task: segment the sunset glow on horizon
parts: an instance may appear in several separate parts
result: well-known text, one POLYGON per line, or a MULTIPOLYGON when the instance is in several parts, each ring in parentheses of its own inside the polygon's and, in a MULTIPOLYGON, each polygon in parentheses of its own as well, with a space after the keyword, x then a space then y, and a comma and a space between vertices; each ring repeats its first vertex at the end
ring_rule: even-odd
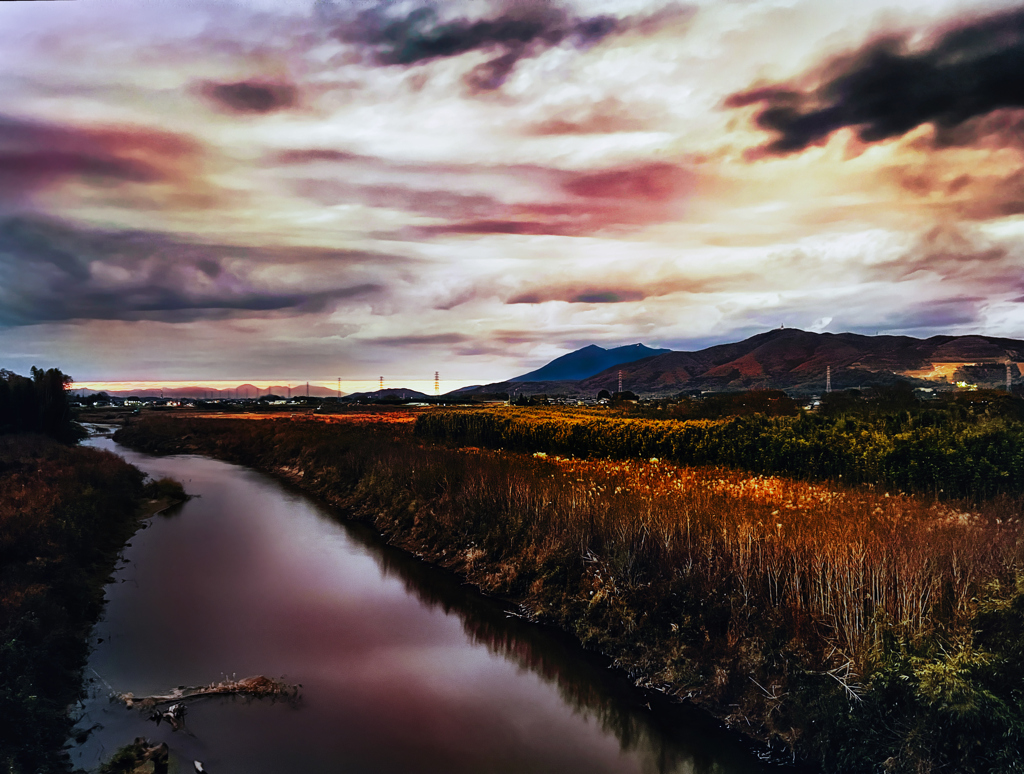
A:
MULTIPOLYGON (((186 388, 214 391, 234 391, 245 385, 257 388, 261 391, 282 387, 291 389, 294 397, 304 395, 307 383, 282 380, 239 380, 235 381, 215 380, 186 380, 182 381, 111 381, 75 382, 68 388, 72 391, 79 390, 117 392, 130 391, 174 390, 186 388)), ((380 386, 379 380, 345 380, 339 381, 310 380, 307 385, 324 390, 335 391, 339 389, 345 394, 377 391, 380 386)), ((403 380, 396 382, 385 380, 383 389, 408 389, 430 395, 434 395, 434 382, 426 380, 403 380)), ((441 394, 479 383, 475 382, 450 382, 442 381, 440 385, 441 394)), ((257 397, 254 393, 248 397, 257 397)))
POLYGON ((213 383, 237 374, 286 374, 273 384, 365 385, 423 386, 440 369, 445 389, 512 378, 586 344, 697 349, 785 325, 812 331, 930 335, 975 333, 1024 339, 1024 98, 1018 64, 1024 49, 1024 9, 1017 4, 952 0, 685 2, 646 0, 431 2, 216 0, 205 3, 82 0, 72 3, 0 3, 0 366, 25 374, 31 366, 59 367, 84 384, 213 383))

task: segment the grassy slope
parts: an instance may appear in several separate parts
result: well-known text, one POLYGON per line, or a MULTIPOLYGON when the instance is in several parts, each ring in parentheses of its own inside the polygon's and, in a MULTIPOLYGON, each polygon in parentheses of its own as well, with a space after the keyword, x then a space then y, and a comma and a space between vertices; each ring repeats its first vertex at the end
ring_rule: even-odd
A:
POLYGON ((1021 564, 1019 502, 1005 499, 968 512, 960 506, 741 474, 721 469, 692 470, 659 463, 586 462, 442 447, 418 442, 404 426, 331 424, 296 420, 259 421, 154 417, 120 431, 118 441, 150 452, 201 452, 279 474, 372 524, 391 541, 465 575, 485 590, 519 602, 535 617, 556 623, 612 657, 645 685, 698 702, 754 736, 785 743, 829 772, 1019 771, 1018 752, 1024 742, 1024 652, 1024 595, 1018 579, 1021 564))
POLYGON ((62 748, 72 725, 65 708, 80 695, 89 631, 101 611, 103 581, 113 568, 118 550, 137 527, 136 513, 144 493, 143 474, 116 455, 93 449, 68 447, 40 436, 0 435, 0 719, 0 767, 6 772, 58 772, 70 769, 62 748))

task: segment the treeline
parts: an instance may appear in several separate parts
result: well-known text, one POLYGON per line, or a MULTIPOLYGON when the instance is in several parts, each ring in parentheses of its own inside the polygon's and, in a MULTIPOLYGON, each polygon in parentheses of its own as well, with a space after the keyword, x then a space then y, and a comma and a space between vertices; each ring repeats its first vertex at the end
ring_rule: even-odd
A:
POLYGON ((64 747, 73 723, 66 710, 80 695, 89 633, 102 608, 104 579, 113 568, 118 550, 137 527, 136 512, 146 491, 142 472, 110 452, 64 445, 38 435, 0 436, 0 770, 14 774, 71 771, 64 747))
POLYGON ((67 396, 67 388, 72 382, 71 377, 54 368, 43 370, 33 366, 30 379, 5 369, 0 369, 0 435, 9 433, 32 432, 42 433, 63 441, 72 441, 80 437, 74 422, 67 396))
POLYGON ((432 411, 418 416, 414 432, 422 438, 485 447, 589 457, 667 459, 681 464, 726 465, 755 472, 787 474, 810 479, 879 484, 907 491, 977 498, 1003 493, 1024 493, 1024 423, 993 417, 959 417, 949 412, 901 413, 871 417, 833 416, 804 413, 796 417, 755 415, 691 421, 614 418, 540 410, 488 409, 467 411, 432 411))

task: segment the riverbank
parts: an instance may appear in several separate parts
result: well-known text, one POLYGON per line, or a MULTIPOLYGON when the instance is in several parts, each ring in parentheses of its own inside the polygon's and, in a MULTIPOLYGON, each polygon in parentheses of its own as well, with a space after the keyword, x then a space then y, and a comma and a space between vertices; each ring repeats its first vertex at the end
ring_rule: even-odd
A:
POLYGON ((641 685, 701 705, 745 733, 831 771, 1015 771, 1024 727, 1015 694, 1024 687, 1020 641, 1024 604, 1019 585, 1019 502, 1003 499, 972 510, 886 493, 828 487, 718 469, 683 468, 659 462, 578 461, 422 444, 400 423, 360 426, 303 421, 193 420, 153 416, 121 430, 116 440, 141 450, 158 453, 203 453, 280 475, 372 526, 392 543, 463 575, 484 590, 520 604, 528 616, 556 624, 614 659, 641 685))
POLYGON ((93 449, 72 447, 36 435, 4 435, 0 437, 0 719, 0 765, 6 773, 66 772, 71 768, 63 747, 74 723, 66 710, 82 693, 82 669, 88 653, 88 635, 103 609, 103 588, 115 566, 119 551, 138 527, 147 504, 151 509, 169 506, 178 494, 172 482, 147 485, 141 472, 116 455, 93 449))

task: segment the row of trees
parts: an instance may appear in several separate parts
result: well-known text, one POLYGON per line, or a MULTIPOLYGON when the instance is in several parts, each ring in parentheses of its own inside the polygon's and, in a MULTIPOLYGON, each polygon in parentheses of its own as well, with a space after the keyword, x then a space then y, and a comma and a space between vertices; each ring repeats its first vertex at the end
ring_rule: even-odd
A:
POLYGON ((810 479, 839 479, 852 483, 875 483, 911 491, 971 497, 1024 492, 1024 423, 997 419, 965 421, 952 414, 933 412, 916 418, 905 414, 868 418, 834 417, 806 414, 797 417, 739 416, 721 420, 664 421, 634 418, 606 418, 535 411, 482 410, 425 413, 417 418, 415 430, 420 437, 469 445, 578 456, 645 459, 655 457, 686 464, 726 465, 756 472, 788 474, 810 479))
POLYGON ((22 376, 5 369, 0 369, 0 434, 28 432, 37 432, 65 441, 74 440, 77 436, 67 396, 67 389, 72 382, 72 378, 55 368, 44 370, 33 366, 30 377, 22 376))

